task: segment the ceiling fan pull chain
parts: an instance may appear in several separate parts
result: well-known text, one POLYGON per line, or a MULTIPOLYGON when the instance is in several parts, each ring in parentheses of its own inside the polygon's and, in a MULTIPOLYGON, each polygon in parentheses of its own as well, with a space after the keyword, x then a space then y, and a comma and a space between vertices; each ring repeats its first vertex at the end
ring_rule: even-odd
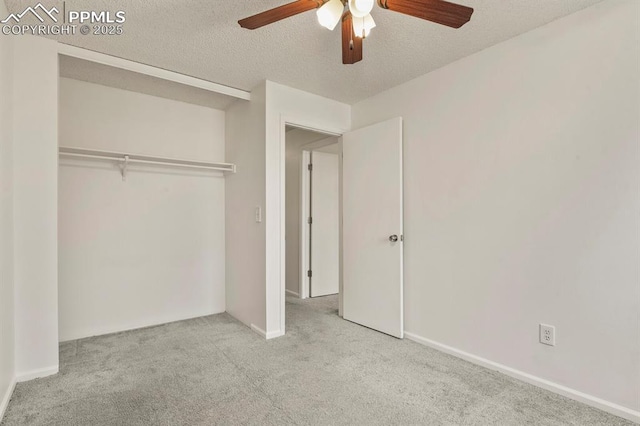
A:
POLYGON ((354 43, 353 38, 354 32, 353 21, 353 17, 351 17, 351 26, 350 39, 349 48, 352 52, 354 49, 354 43))

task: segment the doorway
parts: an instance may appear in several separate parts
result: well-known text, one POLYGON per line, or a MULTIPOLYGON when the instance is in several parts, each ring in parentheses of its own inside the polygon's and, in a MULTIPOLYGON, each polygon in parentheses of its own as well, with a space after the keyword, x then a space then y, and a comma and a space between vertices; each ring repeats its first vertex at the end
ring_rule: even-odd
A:
POLYGON ((339 293, 340 233, 339 229, 340 215, 340 149, 339 138, 315 131, 287 126, 285 140, 286 157, 285 172, 285 241, 286 255, 285 266, 286 296, 302 299, 330 295, 339 293))
MULTIPOLYGON (((401 116, 354 130, 332 136, 338 137, 340 173, 339 182, 339 242, 338 246, 339 272, 338 315, 347 320, 402 339, 404 334, 403 317, 403 166, 403 128, 401 116)), ((286 175, 302 168, 297 162, 291 163, 291 152, 287 153, 287 134, 294 130, 291 122, 283 117, 281 139, 281 230, 280 260, 281 282, 280 321, 283 332, 285 327, 285 304, 286 294, 304 298, 304 287, 299 284, 296 296, 291 272, 288 291, 285 270, 291 268, 292 260, 287 261, 289 248, 296 247, 291 240, 291 221, 286 220, 285 204, 291 205, 292 186, 286 191, 286 175), (289 221, 289 235, 287 236, 287 223, 289 221)), ((299 275, 305 270, 301 262, 307 257, 298 251, 299 275)), ((323 139, 305 144, 308 151, 319 150, 313 143, 320 144, 323 139)), ((300 127, 299 130, 310 131, 312 127, 300 127)), ((303 229, 298 221, 298 232, 303 229)), ((297 282, 304 283, 304 276, 297 282)))

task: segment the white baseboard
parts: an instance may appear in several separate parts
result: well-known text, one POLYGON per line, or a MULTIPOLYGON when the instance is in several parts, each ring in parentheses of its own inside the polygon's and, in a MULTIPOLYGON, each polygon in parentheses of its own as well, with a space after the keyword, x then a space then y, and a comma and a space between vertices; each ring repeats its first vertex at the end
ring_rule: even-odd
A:
POLYGON ((250 325, 252 326, 250 326, 253 331, 259 334, 266 339, 266 332, 257 326, 253 324, 250 325))
POLYGON ((16 385, 16 379, 17 378, 13 377, 7 389, 0 402, 0 422, 2 421, 12 395, 16 385))
POLYGON ((275 330, 277 331, 268 332, 266 336, 266 338, 267 340, 283 336, 285 333, 280 330, 275 330))
POLYGON ((486 359, 431 340, 410 332, 405 331, 404 335, 408 339, 475 364, 494 370, 498 371, 509 376, 569 398, 637 423, 640 423, 640 412, 619 405, 547 380, 486 359))
POLYGON ((260 328, 253 324, 251 324, 251 329, 262 336, 267 340, 278 337, 283 336, 285 333, 279 330, 270 332, 266 332, 260 328))
POLYGON ((299 298, 300 298, 300 296, 298 292, 295 292, 291 290, 287 289, 286 288, 286 293, 289 295, 299 298))
POLYGON ((196 313, 187 315, 176 315, 159 318, 146 319, 135 323, 111 325, 72 330, 61 330, 59 341, 60 343, 87 338, 100 336, 128 331, 136 330, 182 321, 223 313, 226 311, 217 309, 216 310, 196 313))
POLYGON ((16 382, 23 382, 52 375, 57 374, 59 370, 59 365, 49 367, 16 374, 16 382))

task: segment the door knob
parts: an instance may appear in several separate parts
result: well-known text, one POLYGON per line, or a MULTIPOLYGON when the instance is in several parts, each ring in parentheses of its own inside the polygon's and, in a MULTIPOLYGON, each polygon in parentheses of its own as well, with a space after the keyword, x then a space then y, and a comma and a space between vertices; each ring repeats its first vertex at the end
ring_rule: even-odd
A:
POLYGON ((397 242, 398 240, 398 236, 394 234, 394 235, 389 236, 389 241, 392 242, 397 242))

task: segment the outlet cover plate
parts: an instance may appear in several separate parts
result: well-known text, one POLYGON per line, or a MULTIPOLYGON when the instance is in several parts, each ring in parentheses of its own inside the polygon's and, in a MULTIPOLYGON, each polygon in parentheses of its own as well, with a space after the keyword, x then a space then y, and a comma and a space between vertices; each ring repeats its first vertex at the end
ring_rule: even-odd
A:
POLYGON ((540 323, 539 326, 539 339, 540 343, 551 346, 555 346, 555 326, 540 323))

